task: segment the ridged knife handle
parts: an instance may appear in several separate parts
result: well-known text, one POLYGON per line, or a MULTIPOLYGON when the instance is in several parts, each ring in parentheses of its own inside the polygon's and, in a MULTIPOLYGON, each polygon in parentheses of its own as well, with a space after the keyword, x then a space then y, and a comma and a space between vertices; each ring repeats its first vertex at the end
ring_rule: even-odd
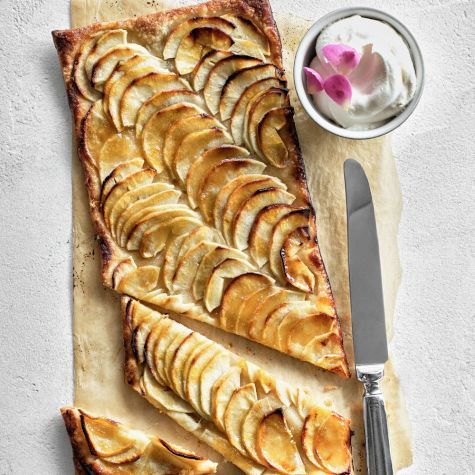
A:
POLYGON ((384 370, 372 371, 367 372, 364 370, 357 370, 357 376, 359 380, 363 382, 365 390, 363 398, 363 411, 366 439, 366 453, 367 459, 368 475, 393 475, 391 456, 388 433, 387 420, 384 398, 380 386, 380 382, 384 374, 384 370))

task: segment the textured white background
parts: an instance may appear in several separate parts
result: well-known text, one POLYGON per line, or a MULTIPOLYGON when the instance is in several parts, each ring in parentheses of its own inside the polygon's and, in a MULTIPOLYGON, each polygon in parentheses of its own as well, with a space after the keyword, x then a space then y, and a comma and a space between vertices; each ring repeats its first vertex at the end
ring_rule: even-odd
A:
MULTIPOLYGON (((394 134, 393 142, 405 201, 399 240, 404 276, 399 295, 392 352, 410 410, 414 435, 415 464, 403 474, 434 474, 467 475, 475 473, 474 407, 475 259, 474 167, 475 155, 475 56, 475 1, 421 0, 381 0, 356 2, 387 10, 403 20, 418 38, 425 56, 427 80, 423 99, 413 117, 394 134)), ((65 0, 0 0, 0 211, 0 281, 0 474, 72 474, 71 453, 57 408, 72 401, 71 252, 70 117, 50 30, 69 26, 69 2, 65 0)), ((348 1, 332 2, 321 0, 273 0, 274 9, 314 19, 334 8, 355 5, 348 1)))

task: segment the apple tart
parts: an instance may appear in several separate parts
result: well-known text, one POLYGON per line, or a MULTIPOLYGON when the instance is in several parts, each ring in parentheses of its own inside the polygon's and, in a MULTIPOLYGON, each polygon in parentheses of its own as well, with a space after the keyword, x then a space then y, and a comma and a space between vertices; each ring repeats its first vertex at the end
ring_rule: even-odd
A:
POLYGON ((72 407, 64 407, 61 411, 72 445, 76 474, 86 474, 111 475, 115 474, 146 475, 194 475, 215 473, 217 464, 154 436, 149 436, 139 431, 131 429, 115 421, 106 418, 93 416, 78 408, 72 407))
POLYGON ((184 428, 209 445, 247 474, 351 474, 350 425, 348 420, 325 408, 318 406, 306 391, 277 380, 261 369, 200 334, 132 299, 125 296, 122 300, 122 312, 124 329, 126 381, 152 404, 184 428))
POLYGON ((103 284, 163 311, 197 319, 245 337, 348 378, 349 373, 337 313, 316 237, 315 213, 310 200, 282 65, 280 41, 268 1, 252 0, 214 0, 204 4, 182 8, 135 19, 94 25, 80 29, 54 32, 74 119, 78 151, 85 173, 91 213, 99 239, 103 260, 103 284))

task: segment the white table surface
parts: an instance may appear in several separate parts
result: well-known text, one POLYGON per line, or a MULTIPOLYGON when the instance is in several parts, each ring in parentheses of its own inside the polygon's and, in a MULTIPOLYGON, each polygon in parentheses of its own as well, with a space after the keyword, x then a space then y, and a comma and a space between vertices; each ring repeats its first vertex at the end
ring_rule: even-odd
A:
MULTIPOLYGON (((404 276, 399 294, 392 352, 410 410, 414 436, 414 465, 403 474, 435 474, 466 475, 475 473, 474 447, 475 401, 474 367, 475 301, 475 215, 474 210, 475 120, 475 3, 471 0, 381 0, 355 2, 387 10, 404 21, 418 38, 425 56, 427 82, 423 98, 414 116, 394 134, 393 142, 404 198, 404 209, 400 228, 399 241, 404 276)), ((70 116, 50 30, 69 26, 69 2, 65 0, 0 0, 0 153, 1 272, 0 303, 0 474, 72 474, 71 452, 58 411, 59 407, 72 401, 71 266, 71 151, 70 116)), ((275 11, 289 10, 306 18, 316 18, 334 8, 355 4, 347 1, 329 2, 322 0, 272 0, 275 11)))

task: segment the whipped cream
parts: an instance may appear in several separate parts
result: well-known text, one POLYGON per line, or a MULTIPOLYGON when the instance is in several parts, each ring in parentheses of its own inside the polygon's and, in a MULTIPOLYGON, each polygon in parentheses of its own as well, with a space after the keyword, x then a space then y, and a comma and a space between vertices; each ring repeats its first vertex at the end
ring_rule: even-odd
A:
POLYGON ((409 49, 402 37, 390 26, 385 22, 355 15, 335 22, 323 30, 317 38, 316 47, 317 56, 312 60, 310 67, 319 73, 324 80, 336 73, 334 68, 323 55, 322 48, 329 44, 343 44, 353 48, 360 54, 360 61, 356 68, 346 75, 351 84, 352 94, 349 104, 339 105, 323 91, 313 95, 315 105, 323 115, 345 128, 353 130, 369 130, 380 126, 401 112, 413 98, 416 87, 416 75, 409 49))

